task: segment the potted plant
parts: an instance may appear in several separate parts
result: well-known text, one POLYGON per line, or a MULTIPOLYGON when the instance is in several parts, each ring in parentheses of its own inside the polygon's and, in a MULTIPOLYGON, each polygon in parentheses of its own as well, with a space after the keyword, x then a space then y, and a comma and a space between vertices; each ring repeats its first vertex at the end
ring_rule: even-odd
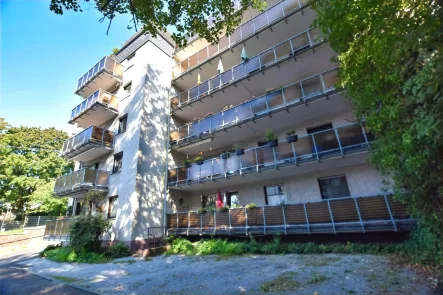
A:
POLYGON ((252 203, 248 204, 244 207, 247 209, 251 210, 257 208, 257 207, 255 203, 252 203))
POLYGON ((221 158, 223 159, 227 159, 231 157, 230 156, 231 154, 229 152, 223 151, 221 154, 221 158))
POLYGON ((205 213, 209 211, 205 208, 199 208, 197 212, 199 214, 204 214, 205 213))
POLYGON ((285 134, 287 135, 286 139, 288 143, 296 142, 298 140, 298 136, 296 135, 295 134, 295 130, 290 130, 285 134))
POLYGON ((229 211, 229 207, 225 205, 226 206, 221 207, 216 210, 219 212, 225 212, 229 211))
POLYGON ((233 149, 234 149, 237 156, 240 156, 244 154, 244 150, 241 145, 240 143, 236 143, 233 145, 233 149))
POLYGON ((278 140, 276 136, 271 129, 267 128, 265 132, 265 138, 267 142, 268 146, 268 147, 272 148, 278 146, 278 140))
POLYGON ((175 98, 171 100, 171 108, 176 108, 178 106, 179 102, 177 98, 175 98))
POLYGON ((199 155, 194 158, 194 162, 198 165, 202 165, 204 162, 203 154, 200 150, 199 155))
POLYGON ((266 90, 266 94, 268 94, 272 92, 273 91, 275 90, 273 88, 269 88, 267 89, 266 90))
POLYGON ((183 159, 183 164, 186 168, 190 168, 192 166, 191 162, 188 158, 184 160, 183 159))

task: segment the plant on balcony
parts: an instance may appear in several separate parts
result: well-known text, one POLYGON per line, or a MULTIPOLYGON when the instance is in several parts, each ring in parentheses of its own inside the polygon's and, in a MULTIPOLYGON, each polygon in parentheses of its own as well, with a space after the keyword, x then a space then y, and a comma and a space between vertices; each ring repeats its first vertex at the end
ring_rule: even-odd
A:
POLYGON ((222 159, 226 159, 230 158, 231 154, 229 152, 223 151, 223 153, 221 153, 221 157, 222 159))
POLYGON ((186 168, 190 168, 192 166, 191 161, 191 159, 190 161, 187 157, 184 161, 183 159, 183 164, 186 168))
POLYGON ((203 154, 200 150, 199 155, 194 158, 194 162, 198 165, 202 165, 204 163, 204 159, 203 154))
POLYGON ((268 94, 274 91, 274 89, 273 88, 269 88, 267 89, 266 90, 266 94, 268 94))
POLYGON ((241 144, 240 143, 236 143, 233 145, 233 149, 234 149, 237 156, 240 156, 244 154, 244 149, 243 149, 241 144))
POLYGON ((296 142, 298 140, 298 136, 295 134, 295 130, 290 130, 285 134, 287 135, 286 139, 288 143, 296 142))
POLYGON ((246 205, 245 208, 251 210, 257 208, 257 205, 254 203, 250 203, 246 205))
POLYGON ((213 113, 212 112, 208 112, 204 117, 205 118, 213 115, 213 113))
POLYGON ((197 211, 198 214, 204 214, 205 213, 209 211, 205 208, 199 208, 197 211))
POLYGON ((221 207, 216 210, 219 212, 228 212, 229 211, 229 207, 225 205, 226 206, 221 207))
POLYGON ((171 108, 176 108, 177 107, 179 103, 177 98, 175 98, 171 100, 171 108))
POLYGON ((265 132, 265 138, 267 142, 268 146, 268 147, 272 148, 278 146, 278 141, 277 137, 271 129, 267 128, 265 132))

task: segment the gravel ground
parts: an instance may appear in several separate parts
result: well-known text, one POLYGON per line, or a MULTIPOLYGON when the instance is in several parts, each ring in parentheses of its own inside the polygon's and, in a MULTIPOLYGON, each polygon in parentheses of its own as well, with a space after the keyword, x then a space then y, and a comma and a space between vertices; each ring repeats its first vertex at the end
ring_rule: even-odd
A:
POLYGON ((195 257, 173 256, 160 256, 147 261, 130 257, 116 260, 112 263, 91 265, 85 264, 61 264, 38 258, 25 262, 30 271, 83 287, 88 290, 101 294, 194 294, 311 294, 375 294, 433 294, 433 284, 425 275, 403 267, 397 267, 390 264, 384 256, 364 255, 346 255, 327 254, 323 255, 264 255, 233 257, 228 258, 213 256, 195 257))

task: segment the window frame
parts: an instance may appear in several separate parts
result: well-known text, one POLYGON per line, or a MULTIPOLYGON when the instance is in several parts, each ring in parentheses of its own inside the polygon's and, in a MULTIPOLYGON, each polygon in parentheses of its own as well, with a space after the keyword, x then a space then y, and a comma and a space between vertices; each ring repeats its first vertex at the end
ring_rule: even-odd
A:
POLYGON ((122 169, 123 159, 123 152, 118 152, 120 153, 114 154, 113 159, 113 161, 112 174, 120 173, 122 169), (116 165, 118 157, 119 159, 120 157, 119 161, 120 165, 116 165), (118 172, 117 170, 116 168, 118 168, 118 172))
POLYGON ((121 116, 118 119, 118 126, 117 135, 126 132, 127 128, 127 124, 128 114, 125 114, 121 116), (124 130, 121 130, 121 124, 124 119, 124 130))
POLYGON ((123 86, 124 93, 125 91, 125 97, 130 96, 132 93, 132 81, 131 81, 127 83, 123 86), (127 88, 129 87, 129 92, 127 88))
MULTIPOLYGON (((287 202, 286 189, 284 184, 269 184, 271 185, 266 185, 262 188, 264 188, 265 202, 266 205, 270 205, 269 204, 268 196, 273 196, 280 195, 284 196, 285 198, 285 203, 287 202), (275 194, 269 195, 268 194, 268 192, 267 188, 270 187, 278 187, 282 188, 282 193, 275 194)), ((279 200, 282 201, 284 200, 279 200)))
POLYGON ((317 178, 318 185, 319 187, 320 193, 322 200, 332 200, 336 199, 341 198, 351 197, 349 186, 346 175, 344 174, 339 174, 341 175, 336 175, 324 177, 317 178), (345 182, 348 194, 347 196, 332 197, 328 197, 324 196, 321 183, 322 180, 332 179, 336 179, 334 178, 342 178, 346 181, 345 182))
POLYGON ((115 203, 116 200, 118 205, 118 196, 110 196, 112 197, 108 197, 108 207, 107 218, 110 219, 115 219, 117 214, 117 212, 115 212, 115 215, 111 215, 112 211, 112 208, 113 210, 116 204, 115 203))

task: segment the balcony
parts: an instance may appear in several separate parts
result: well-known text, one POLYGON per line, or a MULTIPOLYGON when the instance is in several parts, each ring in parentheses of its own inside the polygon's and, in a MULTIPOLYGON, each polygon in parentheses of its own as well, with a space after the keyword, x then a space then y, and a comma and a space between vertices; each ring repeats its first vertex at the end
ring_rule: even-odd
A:
MULTIPOLYGON (((211 44, 206 46, 191 56, 176 64, 173 68, 173 79, 182 78, 183 75, 195 69, 212 60, 222 54, 231 51, 236 45, 243 44, 250 49, 256 47, 260 43, 254 42, 247 42, 259 33, 262 40, 262 37, 268 39, 278 40, 277 36, 273 35, 273 31, 279 32, 282 31, 288 31, 288 26, 281 30, 280 28, 272 29, 267 33, 266 29, 278 26, 278 23, 301 11, 309 5, 308 1, 290 0, 285 0, 273 5, 269 6, 264 12, 259 14, 241 25, 229 36, 225 36, 221 37, 218 44, 211 44), (263 36, 266 31, 267 35, 263 36)), ((300 23, 294 24, 291 21, 291 28, 296 28, 300 27, 300 23)), ((311 25, 312 20, 306 22, 306 28, 311 25)), ((259 42, 263 43, 263 40, 259 42)))
POLYGON ((92 125, 101 125, 111 119, 118 115, 118 107, 119 101, 117 97, 104 90, 100 89, 87 98, 80 104, 71 111, 71 116, 69 122, 71 124, 77 123, 78 127, 85 128, 92 125))
MULTIPOLYGON (((172 112, 176 113, 180 110, 187 106, 191 106, 195 107, 195 103, 207 97, 214 97, 216 93, 226 91, 229 86, 234 86, 238 88, 237 92, 241 91, 245 92, 239 82, 248 79, 248 81, 253 79, 262 91, 272 83, 285 83, 290 80, 296 75, 312 71, 321 72, 324 67, 331 68, 330 59, 335 54, 329 47, 321 48, 315 54, 317 60, 312 60, 312 55, 303 54, 310 50, 320 46, 324 42, 318 29, 314 28, 303 32, 256 55, 250 58, 246 62, 242 62, 231 68, 171 98, 170 101, 172 112), (264 80, 254 76, 259 73, 265 74, 264 71, 274 68, 276 66, 281 67, 271 74, 265 77, 269 82, 260 83, 264 80), (294 63, 283 63, 290 60, 294 63), (310 58, 311 63, 304 60, 310 58), (279 79, 273 74, 278 74, 279 79), (298 62, 300 65, 293 65, 298 62)), ((222 100, 218 96, 217 99, 222 100)))
POLYGON ((112 59, 110 57, 106 56, 78 80, 78 84, 75 93, 85 98, 91 95, 99 89, 109 90, 117 84, 122 82, 123 66, 112 59))
MULTIPOLYGON (((359 124, 351 124, 345 126, 307 135, 299 138, 296 142, 289 143, 285 141, 279 142, 278 146, 270 148, 266 146, 245 150, 242 156, 231 152, 225 160, 221 157, 205 160, 202 165, 194 164, 190 167, 179 167, 168 170, 168 187, 182 187, 186 190, 199 189, 204 183, 208 183, 207 188, 212 188, 224 185, 217 180, 228 179, 234 184, 238 182, 244 183, 248 181, 244 178, 237 178, 241 180, 233 181, 236 176, 244 176, 269 171, 273 172, 266 177, 282 177, 295 174, 297 169, 280 169, 282 168, 298 166, 303 164, 321 162, 331 159, 341 159, 337 164, 356 164, 348 155, 366 154, 370 142, 374 139, 372 135, 365 132, 363 125, 359 124), (199 184, 197 187, 192 184, 199 184)), ((357 160, 362 162, 366 159, 363 157, 357 160)), ((303 172, 309 172, 307 165, 303 172)))
POLYGON ((73 195, 83 193, 90 190, 100 191, 104 192, 108 190, 108 184, 109 172, 107 171, 91 169, 92 168, 84 168, 58 178, 55 183, 53 194, 57 196, 62 196, 73 195))
POLYGON ((170 132, 170 147, 174 149, 187 147, 188 153, 193 154, 192 145, 212 136, 212 141, 208 144, 197 145, 196 149, 203 150, 211 148, 216 150, 229 142, 236 142, 246 140, 247 136, 242 129, 233 129, 233 127, 240 127, 245 124, 252 134, 268 128, 275 130, 281 128, 286 125, 293 126, 304 120, 318 116, 324 113, 347 109, 341 96, 337 94, 334 86, 338 81, 338 68, 336 68, 283 87, 282 88, 206 117, 200 120, 189 123, 170 132), (328 102, 322 104, 318 103, 311 106, 311 103, 322 98, 328 98, 328 102), (290 112, 290 109, 299 106, 304 106, 301 110, 290 112), (309 104, 309 108, 305 107, 309 104))
POLYGON ((407 206, 394 200, 392 196, 380 195, 378 196, 350 197, 324 200, 319 202, 291 204, 286 204, 282 206, 263 206, 252 209, 240 208, 230 209, 226 212, 215 211, 202 214, 194 212, 180 212, 167 214, 167 233, 177 235, 240 235, 297 234, 326 234, 349 233, 360 233, 384 231, 410 231, 417 223, 407 214, 407 206))
POLYGON ((66 159, 83 162, 87 162, 97 158, 106 154, 113 150, 114 142, 114 132, 95 126, 91 126, 64 142, 60 156, 66 159))

